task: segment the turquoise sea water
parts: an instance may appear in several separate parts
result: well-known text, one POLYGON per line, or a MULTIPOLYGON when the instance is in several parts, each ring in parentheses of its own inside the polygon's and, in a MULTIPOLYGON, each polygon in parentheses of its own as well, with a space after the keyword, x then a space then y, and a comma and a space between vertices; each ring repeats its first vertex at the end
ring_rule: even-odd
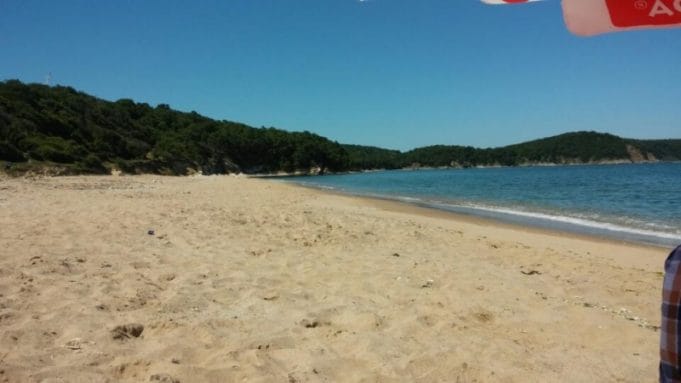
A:
POLYGON ((285 180, 309 186, 331 189, 346 193, 393 199, 428 207, 491 218, 521 224, 610 237, 623 240, 669 246, 681 245, 681 163, 661 163, 657 164, 640 164, 471 169, 402 170, 315 177, 292 177, 285 180))

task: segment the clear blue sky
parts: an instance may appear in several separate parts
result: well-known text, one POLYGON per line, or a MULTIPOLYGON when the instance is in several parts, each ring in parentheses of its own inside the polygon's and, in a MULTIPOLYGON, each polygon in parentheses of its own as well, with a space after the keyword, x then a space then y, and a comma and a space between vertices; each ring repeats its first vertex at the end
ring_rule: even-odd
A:
POLYGON ((128 98, 152 104, 167 103, 177 109, 197 112, 213 118, 240 121, 255 126, 273 126, 288 130, 308 130, 345 143, 359 143, 401 149, 432 144, 459 144, 483 147, 498 146, 575 130, 597 130, 635 138, 681 137, 681 29, 612 34, 588 39, 572 36, 565 30, 558 1, 516 6, 485 6, 474 0, 202 0, 190 1, 160 0, 0 0, 0 80, 16 78, 26 82, 42 82, 51 71, 53 83, 67 85, 109 100, 128 98))

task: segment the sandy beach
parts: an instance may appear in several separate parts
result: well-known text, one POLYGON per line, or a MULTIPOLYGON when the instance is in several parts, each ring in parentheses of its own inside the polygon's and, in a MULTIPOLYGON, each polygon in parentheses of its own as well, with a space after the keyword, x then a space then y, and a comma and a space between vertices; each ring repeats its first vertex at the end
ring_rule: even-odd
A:
POLYGON ((342 196, 267 180, 238 177, 133 177, 3 178, 0 185, 0 382, 633 382, 657 381, 659 311, 663 262, 669 250, 510 226, 389 202, 342 196))

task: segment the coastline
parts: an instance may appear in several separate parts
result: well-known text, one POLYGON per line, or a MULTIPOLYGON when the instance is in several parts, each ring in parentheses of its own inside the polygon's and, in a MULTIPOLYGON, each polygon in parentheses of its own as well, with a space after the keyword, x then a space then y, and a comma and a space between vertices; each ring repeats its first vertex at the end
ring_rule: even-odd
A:
POLYGON ((673 160, 635 161, 627 159, 619 159, 617 160, 609 160, 585 162, 566 162, 562 163, 542 162, 526 162, 511 166, 507 165, 494 164, 490 165, 478 165, 469 167, 457 166, 409 166, 398 168, 374 168, 336 172, 330 171, 326 171, 322 174, 318 174, 313 172, 286 172, 282 171, 273 173, 243 173, 245 177, 254 178, 261 178, 265 179, 270 178, 311 177, 365 173, 396 171, 442 170, 494 169, 525 168, 540 167, 538 168, 552 167, 600 166, 607 165, 639 165, 662 164, 674 164, 681 163, 681 161, 673 160))
MULTIPOLYGON (((611 245, 622 245, 654 250, 670 250, 667 246, 629 241, 619 241, 609 237, 595 234, 585 234, 529 225, 524 225, 517 223, 512 223, 501 220, 468 214, 464 214, 440 209, 434 207, 422 206, 396 200, 348 194, 337 192, 338 196, 345 196, 365 200, 371 204, 386 210, 404 213, 451 220, 484 226, 488 226, 529 233, 568 238, 611 245)), ((320 189, 321 192, 337 193, 333 191, 327 191, 320 189)))
POLYGON ((587 381, 654 382, 657 374, 659 305, 664 249, 517 226, 394 202, 343 195, 267 180, 230 176, 174 177, 146 176, 89 176, 33 179, 0 178, 0 240, 7 254, 0 259, 0 356, 0 367, 8 381, 83 380, 148 381, 152 375, 166 374, 182 381, 376 381, 395 382, 476 381, 480 382, 587 381), (140 337, 113 340, 112 329, 133 322, 145 326, 140 337))
MULTIPOLYGON (((460 213, 394 199, 348 193, 336 190, 294 183, 285 183, 293 187, 312 190, 319 193, 332 195, 344 198, 386 211, 432 219, 451 221, 456 223, 503 230, 519 236, 528 235, 546 238, 555 238, 572 240, 578 243, 596 244, 613 247, 624 247, 634 250, 638 249, 643 253, 657 253, 661 252, 666 256, 674 247, 656 244, 622 240, 618 240, 611 237, 595 234, 574 232, 533 225, 526 225, 477 215, 460 213)), ((636 265, 643 268, 662 268, 664 259, 659 257, 648 259, 643 258, 634 253, 614 255, 611 259, 625 262, 629 265, 636 265)))
MULTIPOLYGON (((656 210, 664 201, 653 204, 645 211, 645 206, 628 203, 600 208, 600 203, 610 203, 603 196, 590 200, 584 197, 589 195, 589 191, 573 190, 576 200, 573 204, 563 203, 565 195, 555 194, 550 190, 547 198, 515 189, 504 194, 497 193, 483 194, 471 179, 472 175, 450 170, 443 170, 443 176, 438 176, 438 169, 412 175, 406 174, 403 178, 391 172, 384 172, 377 177, 351 176, 340 178, 331 177, 327 180, 323 178, 301 177, 281 178, 283 182, 297 184, 302 186, 354 196, 389 200, 453 213, 459 215, 489 219, 496 222, 574 234, 598 237, 635 244, 640 244, 664 248, 676 247, 681 241, 681 232, 677 230, 676 219, 668 214, 668 210, 662 211, 656 210), (466 190, 453 186, 451 192, 445 187, 421 187, 422 183, 429 185, 440 178, 447 178, 451 183, 461 182, 474 184, 466 190)), ((634 188, 629 194, 610 198, 640 198, 634 188)), ((489 178, 482 174, 479 184, 489 188, 489 178)), ((610 171, 612 165, 598 168, 600 172, 610 171)), ((510 178, 513 179, 528 177, 534 182, 533 175, 510 178)), ((625 170, 637 169, 629 164, 625 170)), ((585 167, 577 172, 586 172, 585 167)), ((630 190, 625 184, 624 190, 630 190)))
POLYGON ((551 221, 547 219, 527 219, 522 216, 507 214, 507 218, 496 212, 489 214, 481 214, 480 209, 466 209, 471 212, 461 212, 449 205, 435 204, 417 200, 406 200, 396 197, 363 194, 344 191, 311 184, 305 184, 293 182, 286 182, 289 184, 333 194, 372 201, 381 206, 392 206, 392 209, 402 211, 412 211, 406 207, 414 207, 413 214, 436 215, 464 221, 468 220, 490 225, 515 228, 542 233, 600 241, 604 241, 612 243, 622 243, 637 246, 664 249, 674 248, 677 242, 670 238, 665 238, 665 242, 652 240, 656 233, 644 234, 635 234, 618 231, 614 229, 608 229, 551 221), (554 225, 547 225, 547 222, 554 225))

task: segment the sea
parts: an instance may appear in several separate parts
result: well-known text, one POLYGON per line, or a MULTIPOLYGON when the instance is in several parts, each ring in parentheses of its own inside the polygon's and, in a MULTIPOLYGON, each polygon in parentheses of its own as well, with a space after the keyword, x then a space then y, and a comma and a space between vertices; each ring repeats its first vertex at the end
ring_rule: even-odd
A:
POLYGON ((681 244, 681 163, 655 163, 651 164, 583 165, 494 168, 397 170, 321 176, 287 177, 282 180, 316 188, 329 189, 343 193, 398 201, 424 207, 497 220, 502 222, 582 234, 594 235, 622 241, 668 247, 674 247, 681 244))

